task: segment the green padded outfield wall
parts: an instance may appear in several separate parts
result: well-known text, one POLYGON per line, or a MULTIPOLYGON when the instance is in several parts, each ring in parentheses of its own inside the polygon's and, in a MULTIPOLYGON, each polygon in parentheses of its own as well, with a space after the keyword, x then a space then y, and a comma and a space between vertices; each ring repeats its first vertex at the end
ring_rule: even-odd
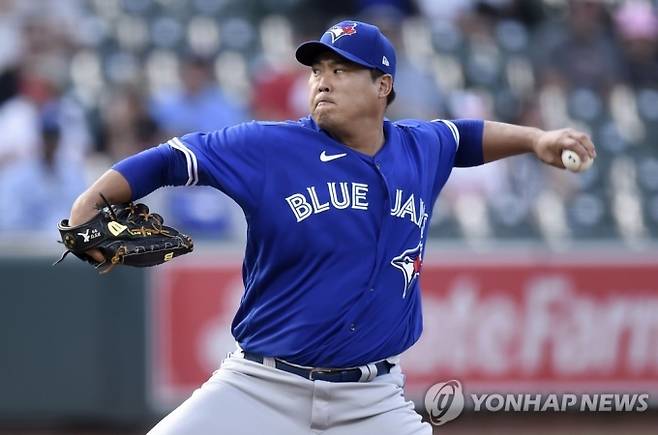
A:
POLYGON ((145 272, 139 269, 117 268, 108 275, 99 275, 90 267, 73 260, 66 261, 56 267, 51 266, 52 259, 0 259, 0 407, 0 426, 7 425, 94 422, 125 424, 139 423, 149 418, 145 395, 145 359, 147 352, 145 341, 145 272))

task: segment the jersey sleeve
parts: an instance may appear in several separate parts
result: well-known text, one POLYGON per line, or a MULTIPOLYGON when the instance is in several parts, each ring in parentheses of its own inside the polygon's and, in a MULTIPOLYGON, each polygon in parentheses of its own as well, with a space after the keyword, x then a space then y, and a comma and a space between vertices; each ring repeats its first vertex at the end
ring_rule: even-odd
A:
POLYGON ((437 119, 431 122, 439 136, 441 147, 452 151, 454 158, 453 166, 457 167, 464 167, 477 166, 484 163, 482 143, 484 121, 472 119, 446 120, 437 119))
POLYGON ((126 177, 131 187, 133 199, 144 196, 159 187, 168 185, 183 186, 205 185, 214 187, 222 191, 237 202, 246 211, 252 209, 258 204, 263 189, 265 176, 265 141, 261 125, 256 122, 249 122, 211 132, 199 132, 173 138, 165 143, 136 155, 116 164, 113 168, 126 177))
POLYGON ((436 179, 437 186, 443 186, 447 180, 454 166, 456 153, 459 147, 459 132, 452 121, 437 119, 430 122, 435 134, 438 136, 438 156, 438 167, 436 179))

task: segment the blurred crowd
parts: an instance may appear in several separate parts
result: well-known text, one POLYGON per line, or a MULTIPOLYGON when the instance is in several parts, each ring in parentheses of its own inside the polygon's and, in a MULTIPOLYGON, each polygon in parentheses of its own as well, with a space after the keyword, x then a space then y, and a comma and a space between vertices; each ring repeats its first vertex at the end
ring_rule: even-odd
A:
MULTIPOLYGON (((306 115, 307 70, 294 62, 294 47, 303 40, 319 37, 323 29, 347 16, 378 24, 398 49, 397 98, 387 113, 388 118, 482 118, 547 128, 577 127, 590 133, 600 152, 592 170, 576 175, 545 167, 527 155, 473 169, 456 170, 435 208, 430 235, 444 241, 454 240, 480 246, 503 239, 542 241, 558 249, 577 239, 619 241, 638 247, 658 237, 658 10, 657 1, 531 0, 336 0, 329 2, 295 0, 0 0, 0 199, 0 237, 9 238, 24 232, 53 231, 58 220, 66 216, 75 197, 115 161, 186 132, 219 128, 251 119, 274 120, 293 119, 306 115)), ((173 189, 159 190, 147 199, 159 212, 197 238, 240 241, 245 235, 242 213, 228 198, 213 189, 173 189)))

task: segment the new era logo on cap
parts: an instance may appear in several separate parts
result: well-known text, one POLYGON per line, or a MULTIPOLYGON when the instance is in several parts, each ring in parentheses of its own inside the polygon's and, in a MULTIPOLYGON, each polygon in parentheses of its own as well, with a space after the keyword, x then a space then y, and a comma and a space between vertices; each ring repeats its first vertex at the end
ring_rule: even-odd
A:
POLYGON ((359 21, 347 20, 334 25, 326 30, 319 41, 309 41, 302 44, 296 49, 296 57, 299 62, 310 67, 322 52, 331 51, 350 61, 371 69, 377 69, 387 74, 395 76, 396 58, 394 47, 376 26, 359 21))

